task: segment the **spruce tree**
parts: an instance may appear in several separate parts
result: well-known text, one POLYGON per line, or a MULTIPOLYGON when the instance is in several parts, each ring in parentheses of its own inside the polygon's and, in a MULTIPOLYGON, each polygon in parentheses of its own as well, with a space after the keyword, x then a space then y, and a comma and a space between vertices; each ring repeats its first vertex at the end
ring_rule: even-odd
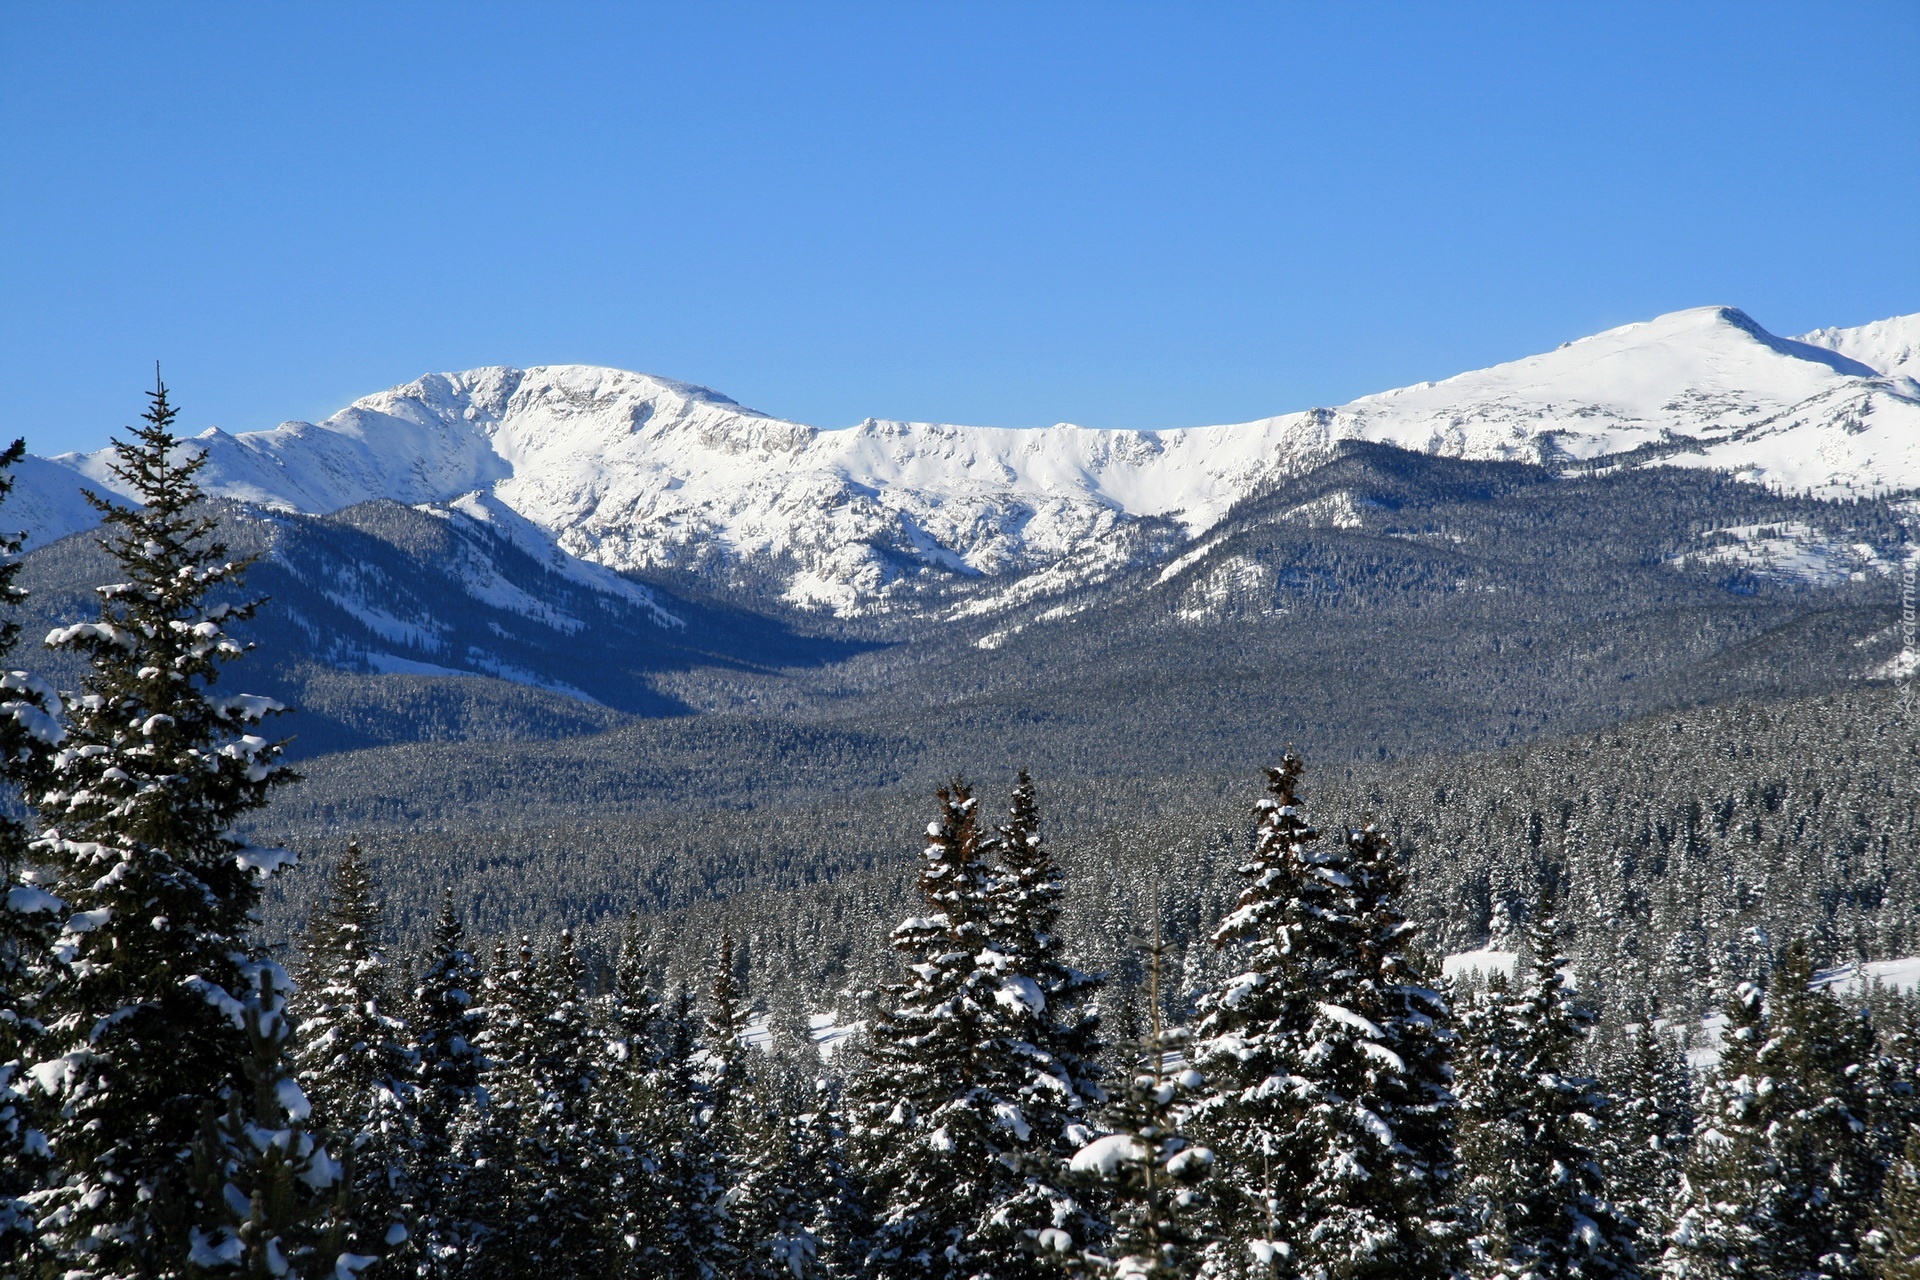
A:
POLYGON ((458 1276, 475 1237, 475 1225, 463 1210, 460 1191, 471 1171, 459 1141, 463 1127, 471 1123, 479 1104, 481 1057, 477 1046, 483 1021, 473 996, 480 983, 476 965, 464 946, 464 930, 448 890, 437 920, 414 1001, 412 1057, 416 1068, 416 1138, 412 1153, 411 1182, 417 1197, 421 1273, 435 1279, 458 1276))
POLYGON ((800 1117, 801 1165, 810 1172, 814 1216, 809 1232, 818 1243, 811 1273, 829 1280, 853 1280, 864 1275, 872 1229, 864 1190, 848 1157, 848 1130, 834 1081, 817 1080, 812 1108, 800 1117))
POLYGON ((1659 1258, 1672 1223, 1672 1209, 1678 1196, 1693 1128, 1694 1113, 1689 1072, 1683 1050, 1672 1034, 1643 1023, 1632 1030, 1619 1059, 1612 1064, 1610 1090, 1614 1100, 1607 1120, 1604 1164, 1613 1201, 1636 1227, 1636 1255, 1644 1261, 1659 1258))
POLYGON ((734 1258, 728 1211, 727 1158, 716 1139, 713 1101, 703 1082, 704 1057, 692 994, 684 990, 678 991, 663 1020, 662 1058, 651 1108, 639 1118, 650 1127, 650 1146, 661 1157, 657 1173, 660 1201, 659 1270, 655 1273, 670 1280, 708 1280, 725 1273, 734 1258))
POLYGON ((1160 981, 1166 954, 1157 930, 1150 958, 1148 1033, 1121 1046, 1127 1061, 1125 1084, 1104 1118, 1111 1132, 1085 1145, 1070 1162, 1075 1173, 1103 1188, 1110 1203, 1110 1235, 1095 1248, 1081 1248, 1081 1260, 1100 1274, 1120 1280, 1184 1280, 1196 1274, 1208 1245, 1218 1238, 1205 1183, 1213 1169, 1214 1153, 1191 1142, 1181 1130, 1181 1113, 1205 1079, 1193 1068, 1169 1069, 1169 1057, 1185 1050, 1186 1035, 1163 1025, 1160 981))
MULTIPOLYGON (((25 1070, 33 1042, 42 1033, 41 1002, 55 969, 53 949, 61 902, 44 888, 45 871, 29 857, 30 827, 14 814, 0 811, 0 1274, 25 1269, 34 1234, 34 1219, 26 1197, 48 1170, 44 1140, 25 1070)), ((0 673, 0 781, 14 795, 36 788, 65 733, 53 713, 60 705, 56 691, 23 670, 0 673)), ((0 605, 16 606, 26 595, 17 585, 19 538, 0 539, 0 605)), ((11 469, 24 455, 24 441, 18 440, 0 454, 0 500, 13 488, 11 469)), ((18 622, 0 617, 0 659, 11 654, 21 632, 18 622)))
POLYGON ((1015 1181, 1023 1120, 1015 1103, 1001 1093, 1012 1078, 997 1030, 1001 982, 990 946, 992 925, 990 839, 980 828, 977 800, 958 779, 938 792, 940 817, 929 825, 917 885, 930 914, 905 921, 892 934, 892 946, 905 957, 909 977, 885 990, 887 1004, 870 1028, 867 1067, 856 1083, 855 1120, 851 1140, 874 1212, 872 1266, 877 1276, 965 1280, 1020 1265, 992 1230, 991 1215, 1015 1181))
POLYGON ((481 1028, 476 1043, 482 1063, 479 1091, 457 1136, 461 1174, 454 1214, 471 1231, 461 1262, 461 1276, 478 1277, 517 1273, 525 1264, 519 1252, 528 1211, 520 1199, 519 1162, 524 1119, 533 1105, 530 1009, 534 1005, 535 961, 531 937, 523 937, 517 948, 498 942, 483 980, 477 1012, 481 1028))
MULTIPOLYGON (((213 694, 220 667, 243 651, 225 628, 251 615, 251 605, 211 601, 234 590, 245 568, 218 543, 195 476, 205 457, 173 434, 175 411, 160 386, 140 427, 116 445, 112 471, 141 505, 127 508, 88 494, 108 530, 103 544, 126 580, 103 588, 100 620, 57 629, 47 643, 85 658, 90 666, 80 692, 66 701, 67 735, 47 782, 30 796, 42 828, 32 856, 50 866, 62 909, 57 972, 42 1015, 48 1032, 34 1043, 31 1073, 54 1105, 46 1136, 63 1177, 34 1199, 44 1244, 63 1269, 99 1277, 186 1275, 210 1240, 225 1239, 234 1214, 224 1188, 251 1180, 239 1166, 218 1190, 195 1176, 195 1150, 208 1168, 276 1159, 237 1141, 240 1133, 284 1130, 256 1054, 261 1035, 279 1044, 277 994, 249 933, 262 886, 292 855, 251 848, 232 828, 293 776, 256 725, 280 707, 266 697, 213 694)), ((317 1177, 287 1190, 293 1201, 334 1197, 317 1177)))
POLYGON ((1012 795, 1009 816, 993 846, 999 862, 988 888, 988 950, 983 954, 998 980, 991 1014, 1005 1081, 996 1091, 1016 1110, 1024 1131, 1016 1130, 1008 1157, 1018 1177, 989 1207, 987 1237, 1003 1261, 996 1274, 1035 1269, 1043 1237, 1059 1246, 1063 1237, 1079 1247, 1099 1236, 1102 1227, 1071 1190, 1068 1164, 1081 1146, 1104 1093, 1098 1082, 1099 1018, 1090 1006, 1102 983, 1068 965, 1058 932, 1064 894, 1063 878, 1043 838, 1035 790, 1028 773, 1022 769, 1012 795))
POLYGON ((610 1273, 624 1278, 665 1274, 669 1224, 665 1173, 676 1126, 668 1119, 663 1074, 665 1056, 660 1044, 666 1020, 652 986, 637 926, 629 921, 615 967, 613 984, 602 1005, 602 1034, 605 1041, 605 1063, 596 1103, 596 1120, 610 1163, 608 1219, 610 1273))
POLYGON ((1216 945, 1241 947, 1246 970, 1204 995, 1195 1057, 1210 1086, 1194 1110, 1193 1129, 1222 1163, 1217 1188, 1230 1241, 1210 1255, 1209 1270, 1223 1274, 1436 1277, 1451 1273, 1454 1249, 1448 1211, 1452 1166, 1448 1010, 1409 951, 1417 930, 1396 907, 1401 871, 1384 837, 1369 827, 1331 848, 1318 845, 1297 796, 1302 762, 1291 753, 1268 776, 1271 795, 1262 802, 1253 857, 1239 870, 1247 884, 1235 909, 1213 935, 1216 945))
POLYGON ((1877 1280, 1920 1280, 1920 1137, 1917 1130, 1908 1136, 1901 1155, 1886 1175, 1880 1206, 1876 1210, 1868 1237, 1867 1270, 1877 1280))
POLYGON ((1544 914, 1528 922, 1523 973, 1515 990, 1497 980, 1463 1020, 1459 1076, 1462 1192, 1474 1238, 1472 1270, 1475 1275, 1533 1280, 1634 1280, 1640 1273, 1634 1249, 1635 1225, 1611 1204, 1601 1163, 1601 1124, 1610 1103, 1595 1081, 1574 1068, 1593 1019, 1567 984, 1557 922, 1544 914))
POLYGON ((393 1010, 402 1000, 390 987, 386 959, 380 950, 381 908, 372 872, 356 841, 350 841, 334 872, 327 902, 312 915, 295 1009, 301 1029, 296 1064, 320 1125, 337 1136, 340 1149, 351 1153, 355 1196, 372 1237, 354 1240, 356 1251, 387 1250, 395 1265, 402 1265, 407 1227, 418 1212, 413 1178, 417 1094, 410 1028, 393 1010))
MULTIPOLYGON (((201 1133, 191 1149, 192 1185, 213 1218, 189 1228, 188 1276, 234 1272, 248 1277, 331 1276, 344 1280, 381 1260, 381 1246, 396 1244, 396 1236, 367 1244, 355 1218, 352 1174, 333 1158, 310 1120, 312 1106, 293 1075, 293 1025, 284 1000, 291 983, 277 964, 260 965, 256 994, 243 1010, 249 1055, 243 1069, 251 1094, 232 1093, 222 1114, 205 1111, 201 1133)), ((397 1235, 397 1224, 382 1224, 397 1235)))
POLYGON ((1679 1277, 1755 1276, 1767 1280, 1842 1280, 1860 1270, 1861 1245, 1884 1173, 1870 1089, 1877 1071, 1875 1037, 1870 1021, 1845 1010, 1830 992, 1812 987, 1815 968, 1805 940, 1790 943, 1766 987, 1744 983, 1732 1009, 1720 1067, 1702 1098, 1700 1125, 1682 1191, 1681 1208, 1668 1268, 1679 1277))
POLYGON ((519 1097, 518 1140, 512 1177, 515 1211, 513 1260, 528 1273, 557 1279, 603 1276, 605 1268, 602 1229, 610 1201, 607 1166, 598 1147, 592 1102, 602 1060, 588 1013, 581 960, 570 932, 563 932, 522 988, 528 998, 522 1012, 524 1077, 516 1083, 519 1097))
POLYGON ((1696 1131, 1672 1213, 1674 1221, 1662 1269, 1675 1280, 1756 1280, 1774 1273, 1759 1266, 1759 1255, 1772 1228, 1769 1219, 1777 1193, 1766 1140, 1771 1121, 1766 1113, 1757 1054, 1765 1040, 1764 984, 1752 981, 1737 983, 1728 999, 1719 1065, 1701 1090, 1696 1131))

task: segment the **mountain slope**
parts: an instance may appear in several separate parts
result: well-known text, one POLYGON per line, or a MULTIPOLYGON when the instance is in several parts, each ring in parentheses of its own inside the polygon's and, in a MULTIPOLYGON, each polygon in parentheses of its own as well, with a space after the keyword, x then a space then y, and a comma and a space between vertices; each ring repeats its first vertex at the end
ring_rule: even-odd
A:
MULTIPOLYGON (((1711 306, 1608 331, 1541 355, 1320 410, 1234 425, 1142 432, 1059 427, 1028 430, 872 420, 827 432, 749 410, 713 391, 646 375, 574 365, 437 374, 360 400, 327 420, 235 435, 212 429, 198 438, 213 493, 270 507, 321 514, 379 497, 413 505, 473 501, 522 516, 528 529, 582 560, 762 603, 777 601, 847 617, 926 609, 953 596, 1032 580, 1028 595, 1071 588, 1162 558, 1179 542, 1211 528, 1233 504, 1325 459, 1339 441, 1363 440, 1461 459, 1589 462, 1607 458, 1711 468, 1786 489, 1838 494, 1920 488, 1920 385, 1907 375, 1920 316, 1784 340, 1735 309, 1711 306)), ((30 462, 14 508, 40 544, 92 523, 74 493, 82 482, 111 487, 105 451, 30 462)))

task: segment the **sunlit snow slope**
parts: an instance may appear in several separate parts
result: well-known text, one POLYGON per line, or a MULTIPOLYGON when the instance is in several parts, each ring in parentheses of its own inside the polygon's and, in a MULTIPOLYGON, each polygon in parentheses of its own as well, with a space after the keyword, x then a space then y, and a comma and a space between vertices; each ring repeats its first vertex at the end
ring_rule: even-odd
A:
MULTIPOLYGON (((1069 425, 1027 430, 869 420, 846 430, 823 430, 766 416, 705 388, 641 374, 576 365, 437 374, 360 400, 326 420, 237 435, 211 430, 196 439, 210 456, 205 478, 213 492, 270 506, 323 514, 374 497, 437 505, 479 494, 522 515, 574 556, 619 570, 684 570, 721 581, 749 570, 793 603, 849 615, 896 607, 934 587, 979 577, 1092 579, 1158 546, 1143 530, 1194 536, 1261 484, 1317 461, 1334 442, 1357 437, 1455 457, 1557 461, 1602 459, 1710 467, 1787 488, 1834 493, 1920 488, 1920 315, 1781 339, 1730 307, 1678 312, 1569 343, 1549 353, 1324 409, 1233 425, 1146 432, 1092 430, 1069 425)), ((28 460, 6 513, 40 544, 92 524, 78 487, 110 485, 105 451, 28 460)))

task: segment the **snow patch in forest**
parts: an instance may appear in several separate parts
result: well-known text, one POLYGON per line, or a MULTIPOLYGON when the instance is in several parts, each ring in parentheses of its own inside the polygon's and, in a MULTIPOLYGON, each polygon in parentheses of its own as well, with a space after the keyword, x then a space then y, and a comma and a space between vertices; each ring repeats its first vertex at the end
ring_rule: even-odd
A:
POLYGON ((1842 966, 1815 974, 1814 986, 1844 995, 1860 994, 1876 987, 1907 994, 1920 988, 1920 956, 1842 966))
POLYGON ((1442 960, 1442 974, 1450 981, 1484 982, 1495 976, 1512 979, 1517 969, 1519 957, 1517 952, 1487 948, 1481 948, 1476 950, 1448 955, 1442 960))
MULTIPOLYGON (((1920 990, 1920 955, 1840 966, 1816 972, 1811 985, 1815 988, 1830 991, 1840 996, 1858 996, 1876 988, 1903 993, 1920 990)), ((1696 1027, 1686 1055, 1690 1068, 1696 1071, 1710 1071, 1719 1064, 1728 1018, 1724 1013, 1714 1013, 1702 1019, 1696 1027)))
POLYGON ((1700 535, 1707 548, 1673 557, 1668 562, 1677 569, 1708 565, 1723 565, 1745 570, 1767 579, 1824 587, 1893 574, 1898 566, 1867 543, 1848 543, 1798 521, 1775 524, 1738 526, 1711 530, 1700 535))

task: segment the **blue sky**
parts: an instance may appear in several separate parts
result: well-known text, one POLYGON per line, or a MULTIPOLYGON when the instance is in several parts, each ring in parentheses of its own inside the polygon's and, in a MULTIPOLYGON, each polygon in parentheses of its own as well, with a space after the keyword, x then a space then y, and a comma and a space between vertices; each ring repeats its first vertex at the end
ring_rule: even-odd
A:
POLYGON ((1732 302, 1780 333, 1920 309, 1920 4, 883 4, 871 5, 0 4, 0 431, 42 452, 97 445, 138 411, 154 359, 163 361, 190 428, 252 429, 325 412, 423 372, 486 364, 600 362, 702 382, 768 412, 833 427, 870 415, 990 424, 1158 427, 1250 419, 1482 366, 1667 309, 1732 302))

